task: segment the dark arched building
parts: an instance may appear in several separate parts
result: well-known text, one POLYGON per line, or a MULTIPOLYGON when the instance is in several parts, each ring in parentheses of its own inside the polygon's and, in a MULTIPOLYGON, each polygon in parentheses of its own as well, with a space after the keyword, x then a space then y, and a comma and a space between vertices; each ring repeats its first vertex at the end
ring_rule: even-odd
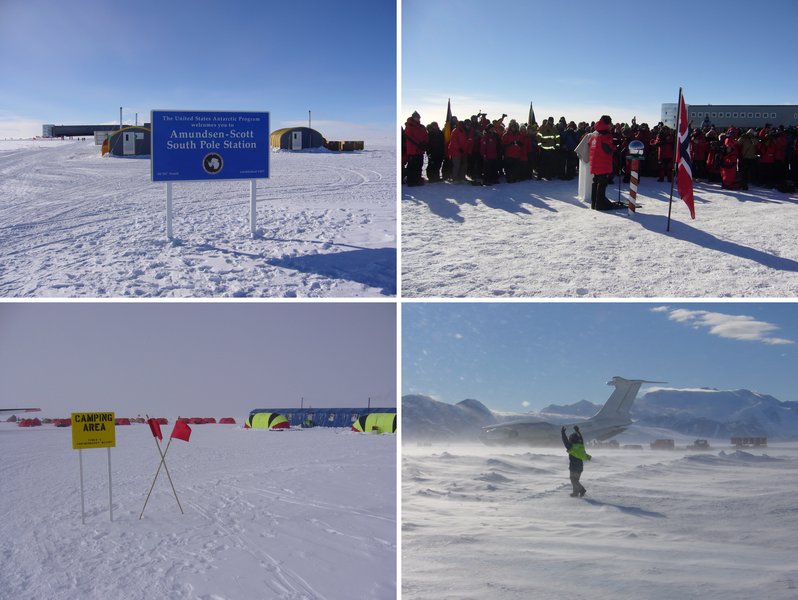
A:
POLYGON ((149 127, 135 126, 127 126, 112 133, 108 140, 108 151, 115 156, 135 156, 150 155, 151 151, 151 132, 149 127))

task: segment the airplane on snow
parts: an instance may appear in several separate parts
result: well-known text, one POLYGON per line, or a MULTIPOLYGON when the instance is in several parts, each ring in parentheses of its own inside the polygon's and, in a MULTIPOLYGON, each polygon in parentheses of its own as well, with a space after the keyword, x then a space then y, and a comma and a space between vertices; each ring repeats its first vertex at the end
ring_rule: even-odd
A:
POLYGON ((570 433, 574 425, 578 425, 585 441, 603 441, 621 433, 631 424, 630 409, 643 383, 665 383, 642 380, 629 380, 615 375, 607 384, 616 388, 597 414, 583 421, 557 424, 536 419, 521 419, 499 424, 483 427, 479 440, 488 445, 559 445, 561 441, 561 428, 564 424, 570 433))

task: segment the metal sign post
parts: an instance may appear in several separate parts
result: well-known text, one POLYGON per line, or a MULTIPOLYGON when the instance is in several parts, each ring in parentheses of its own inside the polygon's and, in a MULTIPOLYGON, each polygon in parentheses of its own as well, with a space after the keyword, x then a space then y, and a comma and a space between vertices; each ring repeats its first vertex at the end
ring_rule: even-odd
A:
POLYGON ((112 479, 111 460, 111 456, 110 447, 107 448, 108 466, 108 470, 109 492, 109 507, 110 521, 113 522, 113 515, 112 492, 112 479))
POLYGON ((252 237, 256 237, 256 180, 269 178, 269 112, 260 112, 153 110, 151 114, 151 181, 167 181, 167 237, 172 240, 172 194, 171 181, 203 181, 237 179, 250 180, 250 230, 252 237))
POLYGON ((85 513, 84 490, 83 467, 82 455, 82 451, 83 450, 79 449, 80 478, 81 504, 81 512, 82 524, 86 525, 85 524, 85 513))
POLYGON ((172 227, 172 182, 168 181, 166 184, 166 191, 167 231, 167 238, 171 240, 173 238, 172 227))
POLYGON ((257 180, 253 179, 250 182, 250 223, 251 235, 252 239, 255 239, 257 234, 256 227, 256 198, 257 180))
POLYGON ((82 524, 85 524, 85 503, 83 470, 82 449, 107 447, 109 492, 109 504, 110 520, 113 521, 112 489, 111 455, 110 448, 115 447, 115 417, 113 412, 97 412, 93 413, 71 413, 72 437, 72 448, 79 450, 81 501, 81 516, 82 524))

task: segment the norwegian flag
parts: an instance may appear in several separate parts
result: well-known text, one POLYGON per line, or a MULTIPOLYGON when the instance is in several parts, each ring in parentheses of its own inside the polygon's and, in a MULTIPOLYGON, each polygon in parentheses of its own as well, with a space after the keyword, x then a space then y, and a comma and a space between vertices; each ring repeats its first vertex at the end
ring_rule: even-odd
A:
POLYGON ((692 180, 692 162, 690 152, 690 141, 689 130, 686 107, 681 89, 680 90, 678 111, 679 125, 677 151, 676 155, 677 173, 677 183, 679 195, 688 207, 692 219, 695 219, 695 213, 692 180))

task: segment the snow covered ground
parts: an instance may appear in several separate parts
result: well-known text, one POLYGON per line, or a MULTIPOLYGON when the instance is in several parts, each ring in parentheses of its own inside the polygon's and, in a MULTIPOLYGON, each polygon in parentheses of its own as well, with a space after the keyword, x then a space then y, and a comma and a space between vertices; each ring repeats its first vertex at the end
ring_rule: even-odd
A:
MULTIPOLYGON (((195 425, 189 442, 173 441, 166 461, 185 513, 181 514, 162 471, 142 520, 138 518, 160 458, 147 425, 117 426, 117 447, 111 450, 114 518, 110 522, 106 449, 83 450, 86 509, 86 524, 81 524, 78 451, 71 449, 71 430, 48 425, 31 429, 0 423, 0 598, 17 600, 178 598, 210 600, 262 598, 300 600, 392 599, 396 597, 396 437, 325 428, 276 432, 243 430, 239 425, 195 425)), ((168 437, 171 424, 162 428, 168 437)))
POLYGON ((735 451, 725 442, 712 440, 713 449, 708 452, 633 450, 594 449, 581 481, 589 491, 583 500, 569 497, 568 462, 564 449, 503 448, 468 445, 403 446, 402 517, 402 600, 435 598, 456 600, 536 598, 560 598, 594 600, 700 598, 704 600, 791 600, 798 597, 797 528, 798 443, 786 443, 759 450, 735 451))
POLYGON ((115 297, 348 297, 394 295, 396 291, 396 151, 390 141, 361 152, 272 152, 270 159, 270 179, 258 181, 257 223, 261 236, 251 240, 249 220, 249 181, 174 183, 174 243, 166 240, 166 184, 150 182, 150 160, 139 158, 103 158, 93 141, 39 141, 0 141, 0 296, 115 297))
MULTIPOLYGON (((642 206, 635 216, 627 216, 627 210, 600 214, 576 198, 577 181, 532 181, 488 187, 443 183, 414 187, 402 186, 402 296, 407 297, 555 297, 559 298, 712 297, 795 297, 798 293, 798 245, 793 224, 798 222, 798 196, 758 188, 732 192, 722 190, 719 185, 700 183, 695 184, 696 221, 691 221, 687 208, 674 190, 671 230, 666 232, 670 184, 646 177, 641 180, 638 201, 642 206)), ((617 184, 608 188, 609 199, 617 199, 617 184)), ((628 195, 628 183, 621 189, 628 195)))

